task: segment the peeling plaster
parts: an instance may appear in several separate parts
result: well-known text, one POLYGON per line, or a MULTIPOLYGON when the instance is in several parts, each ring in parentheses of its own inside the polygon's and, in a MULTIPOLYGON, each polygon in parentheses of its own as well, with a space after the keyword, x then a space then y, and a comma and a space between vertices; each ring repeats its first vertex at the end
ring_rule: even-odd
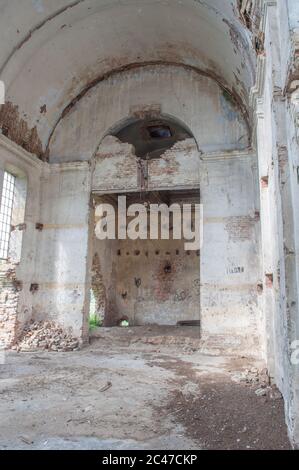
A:
POLYGON ((2 130, 3 135, 4 135, 16 143, 29 152, 35 154, 40 158, 44 157, 43 156, 43 150, 41 141, 38 135, 36 126, 32 128, 30 128, 24 119, 20 117, 19 113, 18 106, 8 101, 6 104, 0 106, 0 127, 2 130))

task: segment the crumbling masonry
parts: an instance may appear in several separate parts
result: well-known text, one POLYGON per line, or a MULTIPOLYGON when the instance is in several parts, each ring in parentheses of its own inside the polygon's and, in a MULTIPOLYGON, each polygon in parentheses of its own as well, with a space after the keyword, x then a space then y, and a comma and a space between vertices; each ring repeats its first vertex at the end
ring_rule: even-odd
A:
POLYGON ((285 413, 292 444, 299 446, 299 370, 293 358, 293 346, 299 339, 299 7, 298 0, 189 0, 166 2, 97 0, 39 2, 2 0, 0 22, 0 79, 6 84, 6 104, 0 106, 0 196, 5 173, 13 175, 16 187, 9 231, 9 246, 0 262, 0 341, 7 347, 13 346, 30 320, 53 322, 83 343, 88 340, 90 303, 90 292, 94 292, 97 309, 107 325, 116 325, 124 317, 133 325, 153 324, 172 325, 182 322, 199 322, 203 344, 220 345, 230 354, 255 356, 264 360, 285 401, 285 413), (125 195, 133 202, 201 202, 204 209, 204 243, 200 252, 185 252, 181 242, 109 240, 102 242, 95 238, 95 205, 103 200, 115 205, 118 195, 125 195))

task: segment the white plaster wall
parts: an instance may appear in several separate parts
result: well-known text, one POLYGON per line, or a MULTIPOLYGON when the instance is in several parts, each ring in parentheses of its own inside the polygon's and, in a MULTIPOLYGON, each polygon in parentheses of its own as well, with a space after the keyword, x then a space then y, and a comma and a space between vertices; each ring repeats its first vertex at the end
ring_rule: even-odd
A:
MULTIPOLYGON (((294 225, 285 227, 289 234, 288 239, 291 235, 293 242, 290 251, 292 254, 292 260, 289 264, 289 272, 292 282, 289 286, 289 300, 291 311, 288 320, 288 338, 285 338, 286 350, 289 356, 295 353, 296 348, 292 348, 293 344, 297 345, 299 338, 299 222, 298 218, 299 210, 299 144, 298 135, 299 137, 297 118, 298 120, 298 107, 289 102, 286 112, 288 136, 289 174, 289 196, 292 202, 292 213, 294 225)), ((289 382, 286 386, 290 386, 290 390, 287 391, 286 396, 289 402, 287 407, 288 413, 288 420, 291 425, 292 437, 294 443, 299 447, 299 365, 294 363, 287 363, 285 369, 286 371, 284 375, 289 378, 289 382)))
MULTIPOLYGON (((299 108, 298 103, 295 107, 291 99, 287 105, 286 113, 287 121, 286 127, 288 131, 288 149, 289 159, 290 181, 290 188, 293 205, 294 223, 294 246, 296 259, 297 273, 297 284, 299 287, 299 220, 298 216, 299 212, 299 129, 298 124, 299 108)), ((298 324, 296 326, 298 332, 296 338, 299 337, 299 333, 298 324)), ((298 323, 299 321, 299 314, 298 316, 298 323)), ((299 304, 299 298, 298 300, 298 306, 299 304)))
POLYGON ((279 31, 278 30, 277 39, 278 37, 277 45, 280 49, 281 53, 281 64, 279 72, 280 72, 283 82, 285 82, 287 78, 289 72, 290 62, 290 54, 292 47, 292 38, 290 34, 290 20, 289 15, 292 15, 291 11, 289 10, 288 3, 291 2, 298 4, 297 0, 278 0, 277 5, 277 19, 279 31))
POLYGON ((299 396, 298 389, 298 367, 291 362, 291 344, 298 336, 298 185, 297 169, 298 165, 298 149, 296 124, 296 114, 290 91, 293 86, 292 82, 296 76, 296 37, 295 24, 298 20, 298 2, 292 0, 279 3, 266 2, 265 14, 262 26, 265 37, 265 56, 260 72, 261 78, 256 105, 257 129, 257 142, 260 178, 268 177, 268 184, 261 182, 261 200, 262 252, 264 283, 264 312, 266 329, 268 365, 273 376, 285 399, 286 418, 292 443, 298 446, 299 438, 298 411, 299 396), (267 273, 272 273, 274 283, 267 283, 267 273))
POLYGON ((1 206, 1 201, 3 186, 4 175, 4 171, 2 167, 2 166, 4 162, 3 162, 0 169, 0 204, 1 206))
POLYGON ((83 319, 86 291, 86 277, 89 231, 90 169, 86 163, 78 166, 74 165, 65 166, 55 165, 45 168, 42 178, 42 188, 40 221, 43 225, 43 229, 39 234, 39 239, 37 250, 36 281, 39 285, 38 291, 34 295, 34 310, 35 318, 50 319, 73 329, 74 335, 82 336, 83 319))
POLYGON ((282 162, 283 158, 282 152, 284 143, 280 137, 278 125, 281 129, 281 135, 285 125, 283 121, 278 124, 279 118, 278 109, 280 105, 279 93, 281 86, 281 77, 279 67, 279 44, 272 40, 278 33, 277 12, 275 6, 270 6, 268 10, 265 24, 266 42, 266 49, 269 53, 265 73, 265 86, 263 100, 263 115, 264 123, 258 140, 260 165, 261 165, 260 177, 268 176, 269 180, 268 186, 260 190, 265 202, 262 212, 263 242, 263 251, 265 255, 264 276, 268 273, 273 273, 273 285, 268 285, 265 278, 265 314, 268 327, 272 329, 271 340, 273 344, 269 344, 268 356, 270 360, 271 370, 279 386, 284 390, 287 380, 287 371, 284 354, 285 346, 286 318, 286 276, 284 246, 283 220, 286 207, 282 197, 281 189, 283 182, 281 171, 283 170, 282 162), (276 91, 278 100, 273 96, 276 91))
POLYGON ((289 13, 289 20, 290 26, 292 30, 299 29, 299 5, 297 0, 287 0, 288 7, 289 13))
POLYGON ((201 266, 200 270, 201 290, 201 315, 203 334, 207 341, 213 337, 220 347, 227 351, 232 351, 261 357, 263 349, 262 313, 259 304, 259 296, 257 286, 261 277, 259 258, 259 208, 256 197, 256 157, 252 154, 238 154, 233 155, 206 155, 202 164, 200 172, 201 203, 203 204, 204 220, 203 246, 201 250, 201 266))

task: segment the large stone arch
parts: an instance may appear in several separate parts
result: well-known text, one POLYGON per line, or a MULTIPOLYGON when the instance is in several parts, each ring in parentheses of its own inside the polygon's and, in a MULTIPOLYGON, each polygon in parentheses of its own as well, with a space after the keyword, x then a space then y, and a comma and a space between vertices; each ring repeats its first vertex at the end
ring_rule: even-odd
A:
POLYGON ((92 88, 83 98, 77 101, 61 121, 51 137, 49 145, 49 162, 89 160, 99 141, 115 124, 130 118, 137 118, 144 115, 168 115, 181 120, 192 132, 199 146, 203 152, 222 151, 247 148, 250 144, 250 130, 246 119, 234 98, 215 81, 211 78, 184 67, 173 65, 150 65, 115 74, 92 88), (116 98, 118 106, 110 106, 116 98), (205 105, 206 112, 202 112, 205 105))
POLYGON ((54 0, 50 3, 27 2, 20 6, 17 0, 3 2, 1 9, 2 28, 0 66, 1 79, 5 81, 8 107, 3 117, 11 128, 8 132, 22 145, 26 133, 23 125, 20 135, 16 135, 15 128, 22 119, 29 129, 35 129, 31 148, 42 156, 52 132, 72 103, 94 85, 114 73, 148 63, 164 63, 181 64, 198 70, 218 80, 228 92, 235 96, 244 109, 248 106, 250 89, 255 79, 255 56, 252 44, 252 34, 245 26, 240 16, 239 1, 227 2, 216 0, 205 2, 194 0, 175 1, 170 5, 154 0, 127 0, 120 3, 115 0, 79 0, 72 2, 65 0, 54 0), (15 29, 8 33, 5 25, 9 24, 15 8, 20 12, 18 19, 14 19, 15 29), (8 123, 6 114, 11 112, 11 106, 16 106, 13 126, 8 123))

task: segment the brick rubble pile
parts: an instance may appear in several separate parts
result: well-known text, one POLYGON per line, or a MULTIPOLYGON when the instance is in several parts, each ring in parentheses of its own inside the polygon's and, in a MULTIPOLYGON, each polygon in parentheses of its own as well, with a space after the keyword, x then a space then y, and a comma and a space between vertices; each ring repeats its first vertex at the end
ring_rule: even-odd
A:
POLYGON ((26 326, 25 326, 22 337, 14 349, 21 351, 27 352, 31 351, 44 350, 62 352, 77 350, 79 349, 79 340, 64 330, 53 322, 45 321, 47 322, 32 322, 26 326))

